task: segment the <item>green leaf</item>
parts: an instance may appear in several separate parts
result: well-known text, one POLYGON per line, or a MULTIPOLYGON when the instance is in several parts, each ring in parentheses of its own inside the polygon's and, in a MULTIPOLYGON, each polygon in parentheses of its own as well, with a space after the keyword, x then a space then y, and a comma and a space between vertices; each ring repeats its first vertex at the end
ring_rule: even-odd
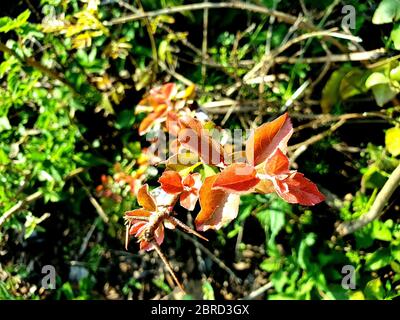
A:
POLYGON ((391 128, 386 131, 385 140, 386 149, 394 156, 398 156, 400 153, 400 128, 398 127, 393 127, 395 128, 391 128))
POLYGON ((0 32, 2 32, 6 33, 12 30, 18 29, 19 28, 25 24, 28 19, 30 15, 30 10, 26 10, 20 14, 16 19, 12 19, 8 17, 4 17, 0 19, 0 32))
POLYGON ((349 300, 365 300, 365 297, 362 291, 357 291, 349 293, 349 300))
POLYGON ((400 25, 398 24, 396 24, 393 28, 390 35, 390 38, 393 42, 394 47, 396 50, 400 50, 400 25))
POLYGON ((364 188, 373 189, 378 188, 378 189, 382 188, 384 184, 387 180, 388 178, 386 173, 381 170, 375 165, 371 165, 364 173, 362 177, 361 183, 364 188))
POLYGON ((368 89, 374 86, 381 84, 385 84, 390 82, 390 80, 384 73, 380 72, 374 72, 370 75, 369 75, 365 83, 366 88, 368 89))
POLYGON ((346 74, 341 81, 339 90, 341 98, 345 100, 356 95, 366 92, 365 82, 369 74, 365 71, 357 68, 354 68, 346 74))
POLYGON ((330 113, 332 106, 339 102, 340 98, 339 91, 341 82, 344 76, 351 70, 351 66, 344 66, 338 70, 334 71, 327 82, 322 91, 321 105, 323 113, 330 113))
POLYGON ((203 165, 203 169, 205 170, 202 170, 203 179, 208 178, 206 177, 212 176, 218 173, 218 169, 215 167, 204 164, 203 165))
POLYGON ((395 246, 397 247, 392 247, 391 250, 391 254, 399 263, 400 261, 400 246, 395 246))
POLYGON ((135 118, 134 114, 132 110, 122 110, 117 116, 117 118, 115 124, 115 128, 119 130, 122 129, 131 128, 135 120, 135 118))
POLYGON ((397 95, 398 91, 393 88, 392 87, 389 83, 385 84, 380 84, 373 86, 371 90, 372 90, 375 100, 378 106, 382 107, 384 105, 388 102, 392 100, 397 95))
POLYGON ((392 239, 392 234, 389 225, 390 225, 390 221, 393 223, 393 221, 391 220, 388 220, 384 223, 378 220, 374 220, 372 224, 373 228, 372 229, 372 237, 378 240, 385 241, 391 241, 392 239))
POLYGON ((310 247, 311 247, 315 244, 316 238, 316 234, 314 233, 310 233, 306 235, 306 236, 301 242, 298 251, 298 263, 299 265, 302 269, 307 270, 310 265, 310 263, 309 259, 311 254, 310 247))
POLYGON ((5 130, 10 130, 11 128, 11 126, 7 117, 6 116, 2 116, 1 118, 0 116, 0 132, 1 132, 5 130))
POLYGON ((372 253, 367 254, 365 258, 366 264, 366 269, 370 271, 375 271, 380 269, 389 265, 392 260, 391 252, 386 248, 381 248, 372 253))
POLYGON ((278 271, 282 266, 281 259, 280 259, 276 257, 270 257, 266 259, 260 264, 260 268, 265 271, 270 273, 278 271))
POLYGON ((368 282, 365 288, 364 292, 367 299, 374 299, 381 300, 384 298, 385 292, 383 285, 380 279, 378 278, 376 279, 374 279, 368 282))
POLYGON ((213 288, 210 282, 206 281, 204 281, 202 285, 203 299, 206 300, 215 300, 215 297, 213 288))
POLYGON ((383 0, 379 5, 374 14, 372 18, 372 23, 375 24, 380 24, 391 23, 400 19, 400 0, 383 0))

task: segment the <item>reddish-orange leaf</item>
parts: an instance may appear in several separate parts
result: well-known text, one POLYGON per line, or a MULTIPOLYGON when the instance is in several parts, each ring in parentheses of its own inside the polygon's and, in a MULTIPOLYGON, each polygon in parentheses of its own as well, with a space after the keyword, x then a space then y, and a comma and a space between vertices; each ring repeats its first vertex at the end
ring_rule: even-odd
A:
POLYGON ((293 131, 292 125, 287 113, 286 113, 271 122, 266 123, 262 125, 253 132, 246 143, 246 156, 249 163, 255 166, 265 161, 270 155, 274 153, 277 148, 282 149, 285 153, 287 146, 287 142, 293 131))
POLYGON ((276 180, 277 187, 277 191, 278 195, 286 201, 290 203, 297 203, 303 205, 314 205, 321 202, 325 199, 324 195, 320 193, 316 185, 308 179, 304 177, 302 173, 295 172, 289 176, 285 179, 281 180, 276 180))
POLYGON ((200 231, 205 231, 209 229, 219 229, 226 223, 236 218, 238 211, 240 199, 240 196, 236 194, 230 194, 222 190, 213 190, 212 187, 218 176, 214 175, 206 178, 200 190, 200 203, 201 209, 195 220, 196 229, 200 231))
POLYGON ((137 199, 140 206, 141 206, 146 210, 147 210, 151 212, 156 211, 157 208, 155 199, 152 196, 149 192, 148 189, 148 185, 146 184, 144 184, 138 191, 137 199))
POLYGON ((167 115, 166 123, 166 127, 169 133, 174 136, 178 136, 181 127, 180 126, 180 125, 177 114, 173 112, 168 112, 167 115))
POLYGON ((194 210, 197 201, 199 196, 199 190, 201 186, 202 182, 201 179, 201 175, 198 173, 192 173, 194 174, 189 174, 185 179, 184 177, 183 184, 185 189, 182 193, 180 197, 180 205, 190 211, 194 210))
POLYGON ((126 217, 127 216, 134 217, 149 217, 151 214, 152 213, 148 211, 143 209, 136 209, 134 210, 125 212, 126 217))
POLYGON ((183 191, 182 179, 178 172, 170 170, 166 171, 164 171, 162 175, 159 179, 158 181, 161 185, 161 188, 166 192, 171 194, 175 194, 179 193, 183 191))
POLYGON ((137 221, 139 222, 135 222, 130 229, 129 232, 130 235, 139 236, 143 231, 147 224, 147 222, 143 221, 137 221))
POLYGON ((219 174, 218 174, 212 189, 221 189, 228 192, 241 193, 245 193, 249 191, 255 187, 259 183, 260 179, 256 175, 257 173, 254 167, 244 163, 234 163, 226 168, 219 174))
POLYGON ((194 209, 199 196, 198 195, 198 191, 194 190, 189 190, 191 191, 183 191, 181 195, 180 196, 180 205, 190 211, 193 211, 194 209))
POLYGON ((273 155, 268 159, 267 160, 264 167, 265 173, 271 176, 283 174, 288 173, 289 169, 289 160, 286 155, 284 155, 282 151, 278 148, 273 155))
POLYGON ((166 99, 171 99, 173 93, 176 88, 176 84, 174 83, 165 83, 161 88, 161 93, 160 95, 164 97, 166 99))
POLYGON ((275 192, 275 188, 273 184, 270 180, 262 180, 256 185, 255 190, 260 193, 267 194, 274 192, 275 192))
POLYGON ((189 175, 183 179, 183 184, 184 186, 196 189, 199 189, 201 185, 201 175, 198 173, 189 174, 189 175))
POLYGON ((144 118, 141 123, 139 127, 139 135, 143 135, 147 133, 152 127, 158 119, 162 117, 165 113, 167 109, 167 105, 163 104, 155 108, 154 112, 151 113, 144 118))
POLYGON ((180 131, 178 137, 179 142, 185 147, 194 152, 197 153, 206 164, 217 165, 224 161, 224 150, 221 144, 214 140, 203 128, 201 123, 197 120, 188 116, 186 116, 179 119, 180 125, 182 129, 180 131))

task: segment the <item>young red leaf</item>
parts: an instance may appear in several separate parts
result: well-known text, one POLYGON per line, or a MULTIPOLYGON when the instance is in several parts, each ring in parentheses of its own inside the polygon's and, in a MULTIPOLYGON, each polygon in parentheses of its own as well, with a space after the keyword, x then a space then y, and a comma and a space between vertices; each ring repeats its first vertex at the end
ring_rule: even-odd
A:
POLYGON ((269 180, 262 180, 256 185, 255 190, 258 192, 263 194, 267 194, 275 192, 275 188, 273 182, 269 180))
MULTIPOLYGON (((161 245, 164 240, 164 227, 161 223, 160 226, 156 229, 154 234, 154 238, 158 245, 161 245)), ((150 243, 144 240, 141 240, 140 243, 140 250, 150 251, 154 249, 154 246, 150 243)))
POLYGON ((213 189, 221 189, 228 192, 240 193, 244 193, 249 191, 255 187, 259 183, 260 179, 256 175, 257 173, 254 167, 244 163, 234 163, 226 168, 219 174, 218 174, 213 186, 213 189))
POLYGON ((177 137, 181 128, 180 125, 177 114, 173 112, 168 112, 167 114, 166 125, 167 131, 172 135, 176 137, 177 137))
POLYGON ((173 194, 181 193, 183 190, 182 179, 178 172, 170 170, 166 171, 164 171, 161 177, 160 177, 158 181, 161 185, 161 187, 164 191, 168 193, 173 194))
POLYGON ((151 113, 144 118, 141 123, 139 127, 139 135, 143 135, 149 132, 152 127, 156 122, 159 118, 163 117, 167 109, 167 105, 163 104, 155 108, 154 112, 151 113))
POLYGON ((206 178, 200 190, 200 203, 201 209, 195 220, 196 229, 200 231, 205 231, 209 229, 220 229, 224 224, 233 220, 237 215, 239 207, 240 196, 236 194, 231 194, 221 190, 213 190, 212 187, 218 175, 214 175, 206 178))
POLYGON ((262 125, 253 132, 246 143, 246 156, 249 163, 255 166, 263 162, 279 148, 285 152, 287 147, 287 142, 293 131, 292 125, 287 113, 286 113, 271 122, 266 123, 262 125))
POLYGON ((185 189, 182 193, 180 197, 180 205, 190 211, 194 210, 197 200, 199 196, 199 190, 201 186, 202 182, 201 181, 201 175, 198 173, 192 173, 194 174, 189 174, 183 181, 184 189, 185 189))
POLYGON ((303 176, 305 175, 295 172, 283 180, 276 179, 276 183, 277 187, 276 190, 279 196, 289 203, 297 203, 302 205, 306 205, 310 206, 319 203, 325 199, 324 195, 320 193, 316 185, 308 179, 303 176))
POLYGON ((150 217, 151 214, 152 213, 147 210, 141 209, 137 209, 133 210, 125 212, 125 216, 134 217, 142 217, 147 218, 145 217, 150 217))
POLYGON ((289 172, 289 159, 283 153, 279 148, 275 152, 265 163, 264 169, 265 173, 271 176, 277 175, 284 174, 289 172))
POLYGON ((180 131, 178 137, 179 142, 185 147, 194 152, 197 153, 206 164, 217 165, 224 161, 224 150, 221 144, 214 140, 203 128, 201 123, 197 120, 188 116, 179 119, 179 121, 182 129, 180 131))
POLYGON ((186 209, 190 211, 193 211, 194 209, 199 196, 198 195, 198 191, 191 190, 191 191, 183 191, 180 197, 180 205, 186 209))
POLYGON ((138 190, 137 200, 140 206, 142 206, 144 209, 149 211, 152 212, 156 211, 157 208, 155 199, 152 197, 148 190, 148 186, 149 185, 145 184, 138 190))

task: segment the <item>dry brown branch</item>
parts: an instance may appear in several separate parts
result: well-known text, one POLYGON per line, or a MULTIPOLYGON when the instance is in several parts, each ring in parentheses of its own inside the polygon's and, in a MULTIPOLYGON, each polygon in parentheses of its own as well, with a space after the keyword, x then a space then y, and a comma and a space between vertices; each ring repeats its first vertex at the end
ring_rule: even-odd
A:
POLYGON ((258 297, 264 293, 266 291, 272 288, 273 287, 273 283, 271 282, 269 282, 264 285, 250 293, 249 295, 238 300, 252 300, 258 297))
POLYGON ((171 275, 174 281, 183 292, 185 292, 185 291, 182 284, 180 282, 175 274, 171 265, 166 257, 161 250, 160 246, 158 245, 156 241, 153 241, 151 242, 155 250, 163 262, 166 267, 168 271, 171 275))
POLYGON ((400 165, 399 164, 395 170, 392 173, 377 196, 373 204, 368 212, 359 218, 355 220, 341 223, 337 228, 338 235, 344 236, 349 234, 363 227, 374 220, 378 218, 383 213, 382 210, 396 189, 400 184, 400 165))
POLYGON ((227 267, 225 263, 213 254, 212 252, 196 239, 190 236, 179 230, 177 230, 178 233, 187 240, 191 241, 194 244, 203 252, 207 255, 222 269, 228 273, 233 280, 237 283, 241 283, 241 279, 228 267, 227 267))
POLYGON ((44 196, 42 191, 36 191, 36 192, 26 197, 25 199, 21 200, 16 204, 4 213, 0 218, 0 227, 13 215, 18 212, 22 210, 28 205, 44 196))
POLYGON ((382 56, 386 51, 383 47, 378 49, 368 51, 347 53, 348 54, 335 54, 319 57, 308 57, 304 58, 292 57, 283 57, 283 56, 275 58, 275 63, 279 64, 286 63, 294 64, 299 63, 311 64, 314 63, 338 62, 355 61, 363 61, 376 59, 382 56))
POLYGON ((100 217, 104 222, 108 224, 109 223, 109 219, 101 205, 98 202, 93 196, 90 191, 88 187, 85 184, 80 177, 76 177, 76 178, 80 184, 81 184, 91 203, 100 217))
MULTIPOLYGON (((226 8, 242 10, 254 12, 272 16, 279 20, 289 24, 294 24, 298 18, 288 14, 275 10, 269 9, 269 8, 239 1, 233 1, 231 2, 223 2, 215 3, 207 2, 183 5, 152 11, 128 15, 108 21, 103 22, 104 26, 109 26, 117 24, 125 23, 145 18, 152 18, 161 15, 165 15, 190 11, 209 9, 219 9, 226 8)), ((298 27, 308 30, 315 30, 315 27, 306 22, 302 21, 298 27)))

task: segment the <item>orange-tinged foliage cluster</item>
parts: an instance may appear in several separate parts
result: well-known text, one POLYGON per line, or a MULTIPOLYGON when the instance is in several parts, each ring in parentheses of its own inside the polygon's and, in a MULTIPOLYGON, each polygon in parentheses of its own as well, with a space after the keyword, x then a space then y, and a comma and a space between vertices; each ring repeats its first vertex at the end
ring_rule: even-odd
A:
POLYGON ((174 215, 173 210, 179 199, 180 205, 190 211, 194 210, 196 204, 199 199, 201 209, 195 219, 196 230, 218 229, 235 218, 238 212, 240 195, 250 193, 269 193, 276 192, 281 198, 290 203, 297 203, 303 205, 314 205, 324 200, 316 185, 295 170, 290 170, 289 160, 286 155, 287 144, 293 130, 289 115, 286 113, 272 121, 264 124, 254 130, 246 142, 245 158, 238 161, 229 161, 226 156, 225 146, 213 138, 206 129, 204 122, 193 115, 186 103, 194 95, 194 86, 179 92, 175 83, 168 83, 153 89, 139 104, 139 110, 149 112, 140 125, 138 132, 142 135, 150 131, 157 123, 174 138, 169 141, 170 147, 174 154, 166 161, 166 169, 159 179, 160 186, 154 197, 148 192, 147 185, 142 193, 138 193, 138 203, 144 208, 128 212, 125 217, 130 221, 128 233, 140 239, 142 249, 151 249, 151 238, 160 245, 164 236, 163 222, 174 215), (199 173, 193 171, 201 165, 212 166, 217 174, 202 177, 199 173), (192 154, 196 160, 188 163, 179 163, 179 155, 192 154), (147 231, 147 241, 143 241, 143 234, 147 231), (172 158, 177 162, 175 166, 170 165, 172 158), (160 203, 157 198, 164 198, 160 203), (142 220, 148 220, 145 224, 142 220))

